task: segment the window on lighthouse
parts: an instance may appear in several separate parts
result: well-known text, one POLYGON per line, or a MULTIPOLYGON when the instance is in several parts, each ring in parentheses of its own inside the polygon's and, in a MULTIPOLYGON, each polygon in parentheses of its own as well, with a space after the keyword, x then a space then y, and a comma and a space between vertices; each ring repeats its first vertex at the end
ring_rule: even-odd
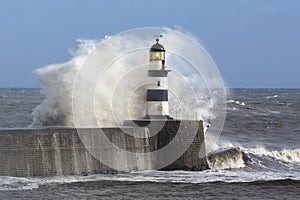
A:
POLYGON ((151 52, 151 60, 164 60, 164 52, 151 52))
POLYGON ((157 59, 161 59, 161 55, 160 52, 155 52, 155 58, 157 59))

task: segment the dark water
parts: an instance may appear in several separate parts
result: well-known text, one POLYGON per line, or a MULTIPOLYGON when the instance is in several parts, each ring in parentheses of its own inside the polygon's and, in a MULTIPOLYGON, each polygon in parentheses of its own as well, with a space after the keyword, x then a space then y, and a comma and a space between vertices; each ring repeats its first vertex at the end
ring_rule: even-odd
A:
POLYGON ((299 189, 300 183, 299 181, 287 180, 279 181, 258 181, 247 183, 232 183, 220 182, 196 184, 176 183, 164 183, 142 182, 129 182, 125 181, 121 182, 109 181, 85 182, 79 182, 70 184, 52 185, 44 185, 37 189, 31 190, 26 190, 10 192, 4 192, 0 197, 7 197, 19 199, 24 199, 28 198, 39 199, 42 197, 46 199, 59 199, 63 198, 74 199, 144 199, 155 199, 159 200, 168 199, 295 199, 299 198, 300 193, 299 189))
POLYGON ((0 127, 8 127, 12 128, 17 127, 26 127, 31 124, 33 120, 32 111, 37 105, 39 105, 44 98, 44 95, 42 95, 40 89, 6 89, 0 88, 0 127))
MULTIPOLYGON (((0 199, 300 199, 300 93, 300 89, 232 89, 228 94, 226 123, 218 144, 219 151, 230 148, 240 148, 249 160, 234 160, 232 154, 220 154, 215 163, 211 162, 212 169, 200 172, 189 172, 183 171, 161 172, 156 171, 134 172, 126 174, 78 176, 22 178, 10 177, 0 177, 0 199)), ((6 128, 11 127, 25 127, 32 123, 31 110, 41 102, 44 97, 38 89, 0 89, 0 127, 6 128)))

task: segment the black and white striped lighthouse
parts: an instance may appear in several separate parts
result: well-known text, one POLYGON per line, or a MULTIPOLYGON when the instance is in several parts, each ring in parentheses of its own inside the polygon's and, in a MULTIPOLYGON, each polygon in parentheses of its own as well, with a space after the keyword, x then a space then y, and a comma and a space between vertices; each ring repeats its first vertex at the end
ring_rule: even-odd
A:
POLYGON ((168 73, 172 70, 167 70, 165 64, 165 50, 163 46, 159 42, 159 37, 163 37, 161 35, 156 38, 156 42, 150 49, 150 61, 148 73, 149 83, 150 83, 147 88, 147 103, 146 118, 155 119, 173 119, 169 116, 168 93, 168 78, 167 80, 168 73))

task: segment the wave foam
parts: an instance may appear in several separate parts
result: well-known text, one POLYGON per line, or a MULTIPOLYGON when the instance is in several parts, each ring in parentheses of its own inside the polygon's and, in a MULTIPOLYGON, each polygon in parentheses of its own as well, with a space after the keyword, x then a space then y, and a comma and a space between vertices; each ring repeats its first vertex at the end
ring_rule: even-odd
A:
POLYGON ((245 102, 241 102, 237 100, 230 100, 225 103, 227 103, 238 104, 236 105, 245 106, 246 105, 245 102))
POLYGON ((39 185, 36 181, 25 178, 19 177, 15 177, 4 176, 0 177, 0 191, 24 190, 28 190, 35 189, 39 187, 39 185))
POLYGON ((286 162, 296 163, 300 163, 300 149, 289 150, 273 151, 269 151, 265 149, 260 147, 261 148, 254 148, 247 150, 251 153, 256 154, 254 155, 265 156, 270 157, 274 159, 286 162))

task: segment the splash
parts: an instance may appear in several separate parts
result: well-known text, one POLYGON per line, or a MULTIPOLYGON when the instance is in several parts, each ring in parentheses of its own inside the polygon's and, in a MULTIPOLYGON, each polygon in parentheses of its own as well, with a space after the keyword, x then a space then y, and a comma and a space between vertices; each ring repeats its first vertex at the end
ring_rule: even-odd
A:
MULTIPOLYGON (((121 125, 124 120, 144 117, 146 109, 145 93, 145 77, 147 77, 149 49, 154 42, 152 33, 140 33, 131 32, 107 37, 99 41, 93 40, 78 40, 78 49, 72 54, 72 58, 68 62, 46 66, 35 71, 39 81, 43 86, 43 92, 47 98, 38 106, 33 111, 34 118, 32 126, 74 126, 74 114, 79 117, 77 126, 100 126, 104 127, 121 125)), ((178 119, 203 120, 208 123, 216 117, 211 110, 218 103, 225 103, 217 99, 215 93, 217 93, 223 83, 217 70, 213 71, 216 67, 202 46, 200 53, 193 51, 193 45, 189 45, 183 34, 173 30, 165 28, 161 29, 164 36, 161 40, 167 51, 166 66, 173 71, 168 78, 169 86, 169 99, 170 115, 178 119), (195 67, 195 63, 189 62, 193 56, 198 58, 202 65, 200 72, 195 67), (191 50, 187 57, 183 57, 187 50, 191 50)), ((224 99, 222 91, 220 96, 224 99)))
POLYGON ((43 87, 42 92, 45 96, 45 98, 41 104, 36 107, 33 111, 34 118, 31 126, 52 126, 50 125, 73 126, 72 117, 72 94, 73 86, 75 79, 76 75, 79 71, 80 67, 87 57, 96 47, 98 41, 88 40, 77 40, 78 46, 77 52, 71 52, 72 59, 64 63, 54 64, 43 67, 34 71, 37 76, 39 81, 43 87))

